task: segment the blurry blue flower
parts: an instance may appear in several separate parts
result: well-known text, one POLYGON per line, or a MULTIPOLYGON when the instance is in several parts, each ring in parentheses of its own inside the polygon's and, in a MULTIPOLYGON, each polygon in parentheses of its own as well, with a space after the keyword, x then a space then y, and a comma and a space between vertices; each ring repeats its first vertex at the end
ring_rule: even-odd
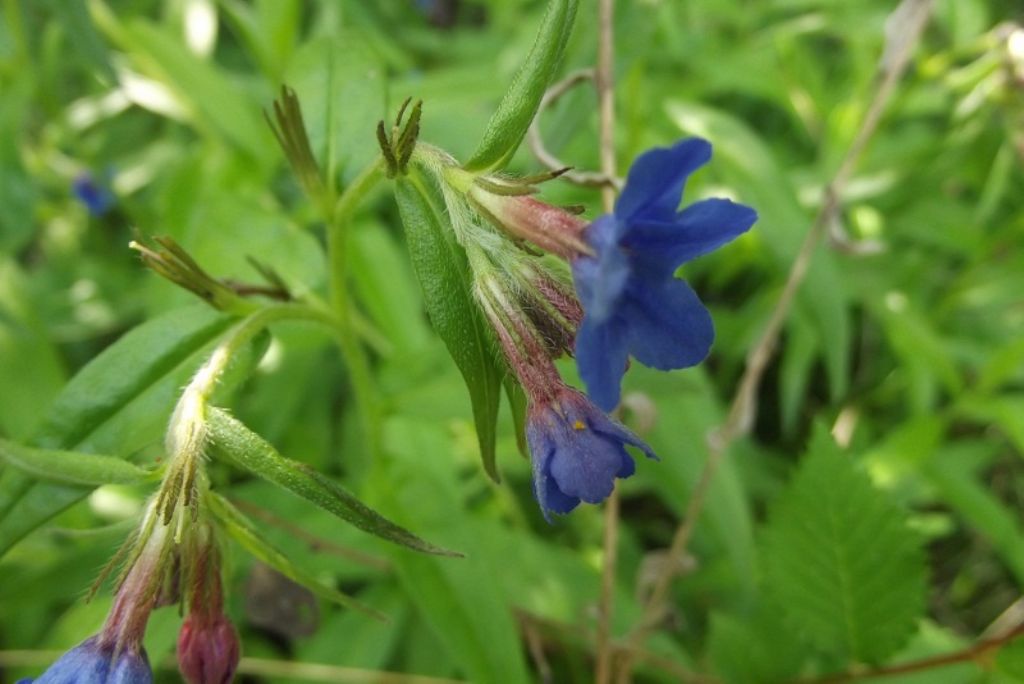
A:
POLYGON ((534 492, 546 519, 550 520, 550 513, 568 513, 581 502, 599 503, 611 494, 615 478, 626 478, 633 474, 635 466, 624 445, 636 446, 652 458, 656 458, 651 448, 626 428, 610 419, 579 392, 562 385, 550 401, 531 404, 527 424, 527 435, 533 466, 534 492))
POLYGON ((748 230, 758 217, 754 209, 723 199, 706 199, 677 211, 687 177, 711 158, 711 144, 693 137, 668 148, 654 148, 635 160, 613 214, 601 216, 588 227, 584 235, 594 254, 577 256, 572 263, 574 282, 585 313, 576 340, 575 352, 579 371, 591 398, 602 408, 610 411, 619 401, 621 380, 630 354, 645 365, 662 371, 694 366, 707 356, 715 335, 710 314, 687 283, 673 276, 678 266, 719 247, 748 230))
POLYGON ((75 195, 86 207, 91 215, 100 216, 106 213, 114 205, 114 196, 105 188, 100 185, 89 172, 83 172, 74 179, 72 187, 75 195))
MULTIPOLYGON (((34 680, 34 684, 150 684, 153 680, 152 672, 144 650, 136 651, 130 648, 124 649, 115 660, 113 646, 102 645, 95 635, 64 654, 39 677, 34 680)), ((33 680, 22 680, 17 684, 30 684, 33 680)))

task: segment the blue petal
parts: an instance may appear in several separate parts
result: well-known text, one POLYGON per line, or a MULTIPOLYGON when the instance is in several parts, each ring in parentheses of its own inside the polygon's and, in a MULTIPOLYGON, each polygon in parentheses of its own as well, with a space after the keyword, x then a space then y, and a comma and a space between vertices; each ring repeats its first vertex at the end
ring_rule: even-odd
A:
MULTIPOLYGON (((634 446, 642 450, 648 458, 659 460, 652 448, 630 430, 603 414, 591 416, 591 426, 594 431, 605 435, 626 444, 634 446)), ((629 471, 618 475, 623 478, 631 476, 636 467, 629 458, 629 471)))
POLYGON ((587 311, 577 334, 575 349, 576 361, 580 376, 587 388, 588 395, 597 406, 606 411, 611 411, 619 403, 621 379, 625 372, 628 354, 626 335, 618 324, 618 320, 614 319, 605 323, 595 323, 587 311))
POLYGON ((683 263, 714 250, 729 242, 748 230, 758 218, 753 208, 724 199, 706 199, 691 205, 675 216, 671 222, 641 221, 631 228, 628 238, 622 244, 633 252, 638 270, 666 275, 670 275, 683 263))
POLYGON ((627 256, 619 247, 611 233, 615 230, 616 220, 612 215, 606 215, 598 219, 587 228, 586 236, 588 243, 597 252, 594 257, 578 257, 572 261, 573 279, 578 296, 583 306, 599 323, 610 317, 622 294, 630 275, 630 266, 627 256))
POLYGON ((628 351, 641 363, 654 369, 667 370, 690 367, 702 361, 709 352, 714 339, 713 323, 709 313, 690 286, 684 280, 674 279, 658 282, 636 278, 631 282, 622 314, 627 321, 628 351))
POLYGON ((144 649, 141 653, 125 652, 119 659, 111 671, 105 684, 151 684, 153 680, 152 672, 144 649))
POLYGON ((678 207, 687 177, 711 158, 711 144, 697 137, 681 141, 670 148, 656 148, 642 154, 631 166, 623 191, 615 205, 615 214, 625 225, 640 220, 670 220, 678 207))
POLYGON ((616 476, 621 472, 633 472, 632 460, 619 442, 594 431, 588 426, 578 430, 556 451, 551 461, 550 469, 551 475, 563 493, 589 503, 600 503, 612 493, 616 476))
POLYGON ((92 637, 65 653, 46 670, 40 677, 35 680, 35 684, 106 684, 110 661, 110 653, 102 649, 98 646, 96 637, 92 637))
POLYGON ((561 491, 550 473, 550 464, 557 446, 550 431, 554 428, 549 422, 539 423, 537 418, 532 417, 527 427, 527 436, 532 461, 534 493, 546 521, 552 523, 550 512, 564 514, 570 512, 580 503, 578 498, 569 497, 561 491))

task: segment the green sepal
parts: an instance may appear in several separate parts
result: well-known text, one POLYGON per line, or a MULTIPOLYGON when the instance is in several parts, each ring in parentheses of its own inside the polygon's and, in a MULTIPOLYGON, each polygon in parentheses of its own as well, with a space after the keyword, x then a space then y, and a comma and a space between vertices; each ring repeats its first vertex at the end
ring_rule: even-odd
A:
POLYGON ((325 599, 332 601, 342 606, 360 611, 378 620, 387 621, 387 616, 361 603, 355 599, 322 582, 314 576, 290 561, 286 555, 267 540, 260 532, 256 524, 223 497, 211 491, 206 493, 204 502, 225 531, 253 556, 292 580, 325 599))
POLYGON ((560 62, 571 31, 577 8, 577 0, 550 0, 535 41, 527 58, 516 74, 507 92, 489 122, 478 148, 465 165, 466 170, 476 171, 495 170, 506 166, 523 139, 538 110, 544 94, 560 62))
POLYGON ((207 416, 211 455, 219 456, 256 475, 295 494, 343 520, 371 534, 421 552, 439 555, 458 556, 461 554, 432 545, 385 518, 361 502, 339 485, 307 465, 284 457, 269 443, 222 409, 210 407, 207 416))
POLYGON ((141 468, 118 457, 70 451, 39 449, 0 439, 0 459, 36 478, 71 484, 99 486, 106 484, 136 484, 155 479, 156 472, 141 468))
POLYGON ((456 242, 423 177, 416 168, 410 168, 407 176, 396 179, 395 193, 413 266, 423 293, 425 305, 433 327, 444 342, 461 373, 469 391, 480 451, 485 470, 496 483, 500 480, 495 457, 496 427, 504 369, 500 364, 493 335, 474 299, 468 262, 464 251, 456 242))

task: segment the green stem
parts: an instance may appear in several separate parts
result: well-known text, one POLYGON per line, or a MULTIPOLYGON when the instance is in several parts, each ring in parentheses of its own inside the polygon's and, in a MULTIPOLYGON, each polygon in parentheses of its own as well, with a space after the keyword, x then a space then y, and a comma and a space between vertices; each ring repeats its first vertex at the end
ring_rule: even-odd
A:
POLYGON ((380 420, 379 405, 367 355, 356 335, 351 297, 348 286, 348 244, 352 218, 357 207, 370 191, 383 177, 382 159, 378 158, 375 162, 364 169, 343 192, 336 205, 327 227, 327 241, 331 307, 336 317, 336 337, 349 374, 366 448, 372 459, 378 452, 380 420))

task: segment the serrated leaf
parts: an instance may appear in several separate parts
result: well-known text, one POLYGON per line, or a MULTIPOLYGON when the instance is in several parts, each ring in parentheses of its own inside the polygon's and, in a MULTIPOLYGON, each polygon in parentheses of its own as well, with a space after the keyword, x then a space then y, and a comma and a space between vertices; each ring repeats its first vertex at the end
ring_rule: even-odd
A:
POLYGON ((478 148, 465 165, 468 170, 481 170, 500 169, 507 164, 519 146, 536 114, 543 96, 560 62, 571 31, 577 7, 577 0, 550 0, 533 46, 527 58, 514 77, 507 92, 489 122, 478 148))
POLYGON ((852 662, 878 662, 895 652, 911 637, 924 608, 926 581, 925 564, 920 539, 907 527, 905 514, 871 483, 838 448, 823 428, 818 428, 799 470, 773 510, 764 537, 763 560, 766 586, 783 608, 788 619, 805 639, 826 653, 838 655, 852 662))
MULTIPOLYGON (((198 353, 230 325, 232 319, 201 305, 172 311, 135 328, 101 353, 72 378, 57 397, 32 442, 34 446, 52 449, 115 453, 130 453, 157 438, 179 390, 198 361, 198 353)), ((86 495, 88 490, 78 487, 41 483, 19 471, 7 469, 0 473, 0 557, 21 538, 86 495)))
POLYGON ((292 492, 330 513, 369 533, 415 550, 430 554, 456 556, 460 554, 432 545, 385 518, 361 502, 339 485, 305 464, 283 457, 274 447, 253 431, 221 409, 211 408, 207 414, 211 452, 218 455, 264 479, 292 492))
POLYGON ((0 459, 9 463, 25 473, 41 479, 50 480, 72 484, 99 486, 105 484, 136 484, 154 479, 155 473, 132 464, 119 457, 69 451, 40 449, 32 448, 6 440, 0 439, 0 459))
POLYGON ((395 192, 413 265, 423 293, 425 305, 432 324, 443 341, 465 380, 470 395, 480 450, 485 469, 493 480, 500 480, 495 461, 496 424, 504 371, 499 365, 492 332, 485 323, 472 295, 469 266, 464 251, 457 243, 417 170, 411 168, 409 176, 395 180, 395 192))
POLYGON ((324 598, 335 602, 342 606, 358 610, 379 620, 387 620, 386 616, 334 588, 327 585, 292 562, 260 533, 257 525, 249 519, 226 499, 214 492, 208 492, 204 500, 213 514, 232 538, 255 557, 289 578, 324 598))

